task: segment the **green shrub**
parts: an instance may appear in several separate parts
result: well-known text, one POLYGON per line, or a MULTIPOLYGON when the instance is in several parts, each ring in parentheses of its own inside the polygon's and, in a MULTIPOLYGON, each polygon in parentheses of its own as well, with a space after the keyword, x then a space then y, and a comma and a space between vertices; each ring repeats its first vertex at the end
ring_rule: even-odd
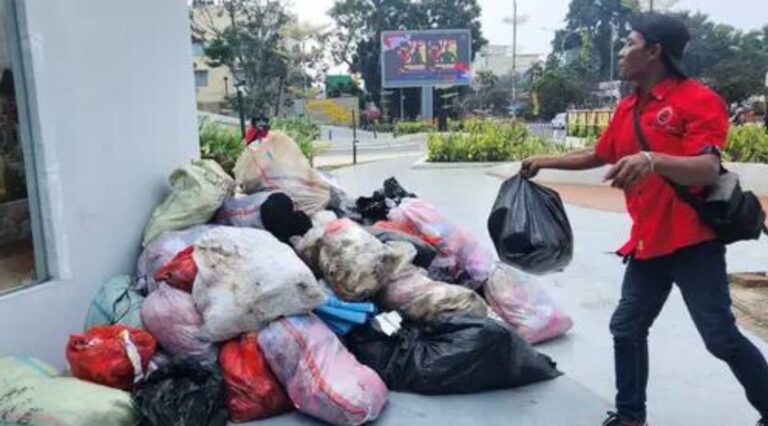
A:
POLYGON ((398 121, 395 126, 393 133, 395 137, 402 135, 421 133, 424 133, 436 130, 435 126, 425 121, 398 121))
POLYGON ((464 122, 465 121, 461 120, 448 119, 447 123, 448 131, 454 132, 463 131, 464 129, 464 122))
POLYGON ((520 122, 495 120, 482 120, 472 119, 464 122, 465 132, 451 132, 442 134, 430 133, 428 137, 428 162, 474 162, 517 161, 532 155, 559 152, 558 147, 540 138, 530 135, 525 125, 520 122))
POLYGON ((392 133, 395 127, 392 123, 375 123, 373 124, 369 124, 363 127, 364 130, 369 131, 375 131, 379 133, 392 133))
POLYGON ((306 118, 272 118, 270 122, 271 129, 283 131, 295 141, 299 146, 302 152, 308 159, 312 159, 316 151, 314 143, 319 139, 321 130, 319 125, 306 118))
POLYGON ((768 163, 768 135, 762 126, 750 124, 739 126, 732 126, 729 133, 725 153, 725 158, 731 161, 741 162, 764 163, 768 163))
MULTIPOLYGON (((199 137, 201 158, 216 160, 227 172, 232 173, 234 166, 244 147, 239 127, 219 123, 206 118, 201 120, 199 126, 199 137)), ((317 149, 314 142, 320 137, 320 127, 316 124, 307 119, 299 118, 275 118, 270 120, 271 129, 283 131, 296 142, 305 156, 311 160, 317 149)))
POLYGON ((232 173, 236 161, 243 149, 244 145, 241 137, 240 130, 236 127, 225 125, 212 121, 206 118, 201 120, 199 124, 199 131, 200 153, 202 159, 212 159, 221 165, 228 173, 232 173))

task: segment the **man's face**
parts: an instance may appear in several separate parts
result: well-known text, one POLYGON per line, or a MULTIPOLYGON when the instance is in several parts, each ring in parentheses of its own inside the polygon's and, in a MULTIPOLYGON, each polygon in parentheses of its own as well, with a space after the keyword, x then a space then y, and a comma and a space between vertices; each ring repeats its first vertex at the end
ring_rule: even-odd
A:
POLYGON ((620 75, 623 80, 632 81, 636 81, 646 73, 653 62, 660 60, 660 52, 661 48, 657 45, 651 48, 647 45, 645 37, 640 33, 636 31, 631 31, 627 38, 625 45, 619 53, 619 63, 620 75))

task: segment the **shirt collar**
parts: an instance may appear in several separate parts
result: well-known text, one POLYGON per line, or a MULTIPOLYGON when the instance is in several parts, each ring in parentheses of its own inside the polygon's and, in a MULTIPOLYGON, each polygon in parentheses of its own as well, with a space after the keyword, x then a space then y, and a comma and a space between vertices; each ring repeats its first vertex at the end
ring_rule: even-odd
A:
MULTIPOLYGON (((675 77, 668 77, 655 85, 650 92, 650 96, 657 101, 663 101, 673 89, 677 87, 682 80, 675 77)), ((634 107, 640 98, 639 91, 635 91, 628 97, 627 107, 629 108, 634 107)))
POLYGON ((666 98, 670 91, 678 86, 680 81, 677 77, 670 77, 658 83, 653 88, 650 93, 652 97, 658 101, 662 101, 666 98))

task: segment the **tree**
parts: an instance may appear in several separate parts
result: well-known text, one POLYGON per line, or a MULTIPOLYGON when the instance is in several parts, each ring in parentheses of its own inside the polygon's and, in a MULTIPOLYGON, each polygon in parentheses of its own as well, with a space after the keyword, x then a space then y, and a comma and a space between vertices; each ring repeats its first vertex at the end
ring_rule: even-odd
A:
POLYGON ((759 94, 762 90, 766 70, 768 70, 768 25, 761 31, 743 32, 730 26, 713 23, 706 14, 682 12, 676 15, 688 26, 691 36, 691 40, 684 57, 685 70, 692 76, 701 79, 715 90, 729 103, 743 101, 753 95, 759 94))
POLYGON ((564 50, 571 50, 577 47, 583 47, 585 42, 589 42, 594 64, 587 64, 587 66, 596 68, 596 77, 602 80, 609 80, 611 76, 611 65, 613 60, 615 77, 615 66, 617 59, 617 53, 621 47, 620 40, 628 34, 628 23, 631 16, 638 10, 627 4, 627 0, 572 0, 566 18, 566 28, 557 32, 553 44, 553 52, 564 55, 564 50))
POLYGON ((325 25, 315 26, 293 20, 283 28, 283 34, 285 38, 284 51, 283 55, 287 64, 287 74, 281 83, 279 95, 282 99, 283 89, 287 86, 288 91, 297 97, 305 100, 314 97, 323 90, 313 86, 320 78, 326 74, 328 67, 324 60, 326 52, 325 46, 331 34, 325 25))
POLYGON ((283 29, 296 18, 289 14, 282 3, 277 0, 224 0, 220 7, 210 7, 198 9, 198 14, 193 21, 193 36, 206 42, 205 55, 210 59, 213 66, 226 66, 242 86, 245 96, 246 112, 267 111, 270 106, 274 106, 277 112, 280 104, 273 105, 275 100, 280 98, 281 84, 288 74, 291 65, 287 54, 283 29))
POLYGON ((540 115, 546 119, 551 119, 557 114, 565 111, 569 108, 582 102, 586 99, 590 91, 590 87, 583 84, 581 77, 583 71, 573 66, 566 66, 547 69, 533 87, 534 92, 537 94, 540 105, 540 115))
MULTIPOLYGON (((479 19, 480 8, 476 0, 424 0, 417 2, 406 0, 337 0, 330 12, 331 18, 335 21, 337 29, 332 42, 332 52, 336 60, 349 66, 350 72, 359 72, 365 82, 366 89, 376 104, 381 104, 381 85, 380 40, 382 32, 388 30, 411 30, 445 28, 470 28, 472 35, 472 44, 473 52, 477 51, 488 42, 483 38, 479 19)), ((408 96, 409 101, 416 100, 416 96, 408 96)))
POLYGON ((500 85, 500 79, 489 71, 479 71, 471 84, 471 92, 462 103, 462 107, 466 112, 473 113, 480 112, 484 114, 505 114, 507 106, 509 105, 509 90, 500 85))

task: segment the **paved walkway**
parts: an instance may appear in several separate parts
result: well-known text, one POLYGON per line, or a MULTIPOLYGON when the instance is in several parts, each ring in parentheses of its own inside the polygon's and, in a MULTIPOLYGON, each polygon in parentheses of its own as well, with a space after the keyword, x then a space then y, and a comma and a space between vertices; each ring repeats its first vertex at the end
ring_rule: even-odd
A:
MULTIPOLYGON (((562 273, 541 278, 541 283, 574 319, 576 326, 568 336, 539 348, 555 358, 566 375, 554 381, 521 389, 456 397, 426 397, 393 393, 386 414, 377 425, 590 426, 599 424, 613 397, 613 364, 608 322, 618 300, 623 265, 611 252, 622 243, 630 226, 625 214, 587 209, 569 203, 567 210, 575 232, 575 254, 572 264, 562 273)), ((652 374, 649 391, 649 408, 652 425, 743 426, 755 424, 756 416, 727 367, 707 353, 686 311, 678 291, 674 292, 651 334, 651 352, 652 374)), ((492 247, 484 227, 501 181, 480 169, 412 170, 409 165, 418 158, 412 157, 341 169, 336 172, 340 184, 354 194, 366 194, 377 188, 386 177, 396 176, 405 187, 426 199, 481 238, 487 247, 492 247)), ((735 270, 767 269, 768 252, 763 241, 738 244, 729 249, 729 265, 735 270)), ((258 423, 270 426, 316 424, 298 414, 258 423)), ((761 350, 768 354, 768 345, 758 340, 761 350)))
MULTIPOLYGON (((559 192, 564 202, 579 206, 603 211, 616 212, 626 212, 626 207, 623 193, 619 190, 610 187, 606 185, 600 186, 541 181, 541 183, 559 192)), ((768 197, 761 197, 760 199, 767 212, 768 210, 768 197)))

